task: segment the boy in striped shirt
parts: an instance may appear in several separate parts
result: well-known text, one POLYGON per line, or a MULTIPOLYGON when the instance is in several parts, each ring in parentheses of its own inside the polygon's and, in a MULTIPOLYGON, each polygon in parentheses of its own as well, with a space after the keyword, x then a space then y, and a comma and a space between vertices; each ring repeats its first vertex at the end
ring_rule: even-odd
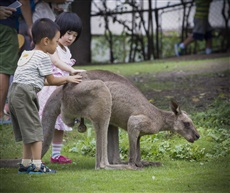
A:
POLYGON ((39 110, 39 106, 37 96, 37 92, 39 92, 45 84, 58 86, 69 82, 76 83, 81 83, 81 76, 77 75, 72 76, 54 77, 52 73, 51 60, 47 53, 52 54, 55 52, 59 38, 60 38, 59 26, 48 18, 42 18, 33 23, 32 31, 33 41, 35 45, 34 49, 30 51, 24 51, 19 59, 13 82, 10 88, 9 99, 9 105, 15 138, 16 141, 23 141, 23 150, 22 161, 19 167, 18 173, 40 174, 47 173, 55 173, 56 171, 50 169, 42 163, 41 159, 43 135, 43 131, 38 112, 39 110))

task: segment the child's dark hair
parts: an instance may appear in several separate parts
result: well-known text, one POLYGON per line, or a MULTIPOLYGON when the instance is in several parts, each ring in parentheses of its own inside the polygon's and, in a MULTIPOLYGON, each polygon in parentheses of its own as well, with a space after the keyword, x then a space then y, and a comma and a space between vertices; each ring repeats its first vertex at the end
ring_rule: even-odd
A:
POLYGON ((34 44, 36 44, 40 42, 42 38, 47 37, 50 39, 53 39, 58 31, 60 31, 60 29, 58 25, 54 22, 51 20, 47 18, 42 18, 37 20, 36 20, 33 25, 32 30, 32 35, 34 44))
POLYGON ((77 36, 75 40, 76 42, 79 37, 80 37, 82 29, 82 22, 80 18, 76 13, 67 12, 63 12, 59 15, 58 15, 55 21, 59 26, 60 28, 60 37, 62 37, 68 31, 72 31, 77 32, 78 35, 77 36))

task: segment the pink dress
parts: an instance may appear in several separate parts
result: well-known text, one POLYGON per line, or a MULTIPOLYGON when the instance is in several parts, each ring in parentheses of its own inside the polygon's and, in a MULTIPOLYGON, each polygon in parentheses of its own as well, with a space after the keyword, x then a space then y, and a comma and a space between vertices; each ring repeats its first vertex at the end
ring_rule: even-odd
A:
MULTIPOLYGON (((44 86, 42 90, 38 93, 39 107, 39 115, 41 120, 42 116, 43 110, 47 101, 50 96, 54 91, 57 87, 58 86, 44 86)), ((57 51, 59 58, 67 64, 67 65, 72 66, 75 64, 75 60, 70 58, 72 57, 72 56, 68 47, 65 46, 66 50, 67 51, 63 50, 60 46, 58 46, 56 51, 57 51)), ((72 128, 65 125, 61 118, 61 116, 60 114, 57 118, 55 125, 55 129, 67 131, 71 131, 72 129, 72 128)), ((54 76, 56 77, 60 77, 69 75, 69 73, 58 68, 54 65, 52 65, 52 71, 54 76)))

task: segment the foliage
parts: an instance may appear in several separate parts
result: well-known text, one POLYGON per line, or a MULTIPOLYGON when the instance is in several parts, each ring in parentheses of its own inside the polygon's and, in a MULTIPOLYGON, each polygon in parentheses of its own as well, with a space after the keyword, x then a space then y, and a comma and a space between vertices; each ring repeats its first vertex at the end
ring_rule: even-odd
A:
POLYGON ((223 127, 221 126, 228 127, 229 129, 230 123, 230 101, 218 99, 212 105, 211 104, 207 114, 207 112, 200 112, 195 115, 194 114, 194 118, 199 120, 198 124, 203 127, 217 129, 223 127))
POLYGON ((92 62, 95 63, 104 61, 102 62, 107 63, 109 63, 109 58, 108 47, 109 47, 108 43, 103 37, 99 36, 94 36, 92 39, 92 62))
MULTIPOLYGON (((131 40, 130 36, 126 35, 123 32, 121 35, 117 35, 113 34, 113 45, 114 63, 125 63, 129 62, 130 47, 132 43, 130 40, 131 40)), ((96 35, 98 36, 92 36, 92 59, 93 63, 110 63, 109 58, 109 45, 104 36, 100 36, 96 35)), ((174 56, 175 56, 174 45, 179 42, 178 38, 178 34, 174 31, 167 31, 169 32, 160 33, 161 40, 160 44, 162 48, 160 49, 161 53, 160 54, 160 58, 168 58, 174 56)), ((205 41, 198 41, 193 44, 192 44, 188 46, 190 47, 186 48, 185 54, 205 53, 204 52, 205 48, 205 41)), ((223 38, 221 36, 213 39, 212 43, 213 45, 213 49, 214 51, 219 49, 222 47, 221 44, 223 38)), ((133 58, 135 62, 139 62, 144 60, 144 56, 143 56, 140 48, 138 46, 140 45, 136 44, 137 48, 137 52, 135 52, 135 57, 133 58)), ((147 40, 144 36, 143 41, 147 48, 147 40)))
MULTIPOLYGON (((103 29, 105 33, 100 37, 101 41, 101 46, 98 46, 99 49, 104 49, 104 53, 108 53, 106 57, 100 56, 93 54, 92 55, 97 57, 92 59, 92 61, 117 63, 122 62, 134 62, 150 60, 158 58, 166 58, 175 56, 174 45, 186 39, 190 35, 192 34, 193 22, 193 12, 195 8, 194 0, 183 0, 175 4, 174 1, 168 1, 168 5, 165 1, 160 2, 161 6, 156 2, 131 0, 133 1, 116 0, 116 4, 110 5, 110 0, 105 0, 103 1, 93 1, 96 15, 102 23, 99 24, 100 27, 104 26, 103 29), (111 54, 113 57, 109 58, 111 54), (96 59, 102 59, 99 61, 96 59)), ((227 37, 227 24, 229 19, 226 14, 228 13, 224 8, 227 1, 221 0, 211 3, 211 8, 210 17, 212 21, 213 29, 212 47, 214 52, 226 51, 228 47, 229 41, 227 37), (226 21, 225 22, 221 24, 222 21, 226 21)), ((186 48, 184 54, 204 53, 205 47, 205 40, 201 41, 197 41, 186 48)), ((96 52, 99 51, 92 46, 92 51, 96 52)), ((95 36, 91 37, 94 41, 95 36)))
POLYGON ((176 32, 174 31, 169 31, 171 32, 163 33, 161 35, 161 42, 162 40, 161 45, 162 43, 161 56, 162 58, 166 58, 172 56, 174 56, 175 55, 174 46, 177 42, 178 44, 178 36, 176 32))
POLYGON ((90 156, 94 157, 96 152, 96 143, 94 131, 91 127, 90 129, 88 124, 88 128, 87 131, 85 135, 83 135, 82 139, 81 139, 76 142, 70 147, 69 152, 76 153, 86 156, 90 156))
MULTIPOLYGON (((114 59, 113 63, 125 63, 129 62, 129 58, 130 44, 130 37, 127 37, 123 34, 119 35, 113 35, 113 49, 114 59)), ((93 36, 92 41, 92 59, 93 63, 110 63, 109 58, 109 47, 108 43, 104 37, 102 36, 93 36)), ((138 52, 136 55, 135 59, 136 63, 138 61, 143 61, 143 56, 138 52)))

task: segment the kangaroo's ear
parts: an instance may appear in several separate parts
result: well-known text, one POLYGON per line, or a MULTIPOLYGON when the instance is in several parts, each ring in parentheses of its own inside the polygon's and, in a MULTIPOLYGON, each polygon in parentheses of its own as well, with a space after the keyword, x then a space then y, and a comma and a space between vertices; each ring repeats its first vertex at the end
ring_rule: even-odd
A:
POLYGON ((178 104, 172 100, 171 101, 171 110, 175 113, 173 114, 177 115, 181 114, 181 112, 180 108, 178 104))

